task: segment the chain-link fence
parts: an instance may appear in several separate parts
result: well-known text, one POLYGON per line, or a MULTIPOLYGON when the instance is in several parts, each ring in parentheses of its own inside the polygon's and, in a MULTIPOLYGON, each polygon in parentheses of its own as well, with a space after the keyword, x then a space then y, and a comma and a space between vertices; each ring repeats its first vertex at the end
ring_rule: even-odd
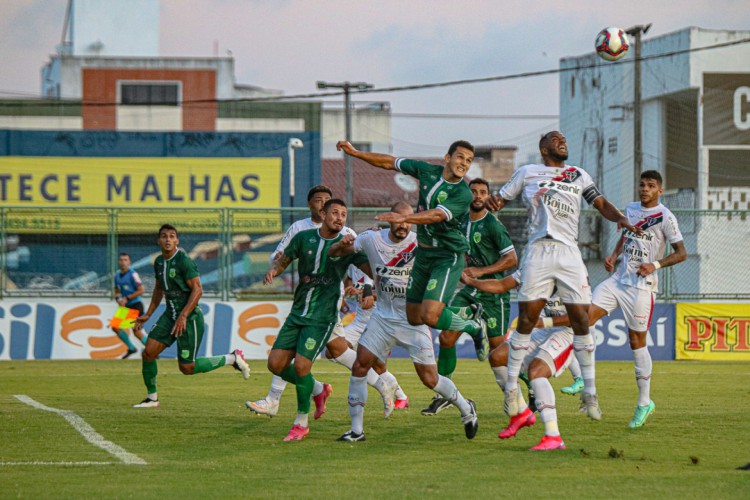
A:
MULTIPOLYGON (((306 209, 193 209, 169 210, 165 209, 27 208, 2 207, 0 213, 0 297, 112 297, 118 254, 130 254, 133 268, 142 276, 147 292, 153 289, 153 259, 158 255, 157 232, 161 224, 170 223, 178 228, 181 247, 195 260, 201 273, 205 296, 223 299, 242 299, 273 295, 288 295, 294 288, 295 272, 287 272, 271 286, 263 286, 262 279, 269 266, 269 258, 291 222, 310 216, 306 209)), ((680 209, 675 211, 688 253, 687 262, 661 270, 659 300, 750 299, 750 253, 744 249, 744 243, 750 241, 749 210, 717 210, 701 211, 680 209)), ((607 278, 602 259, 611 253, 618 235, 615 226, 594 212, 586 211, 580 219, 580 247, 594 286, 607 278)), ((527 214, 525 210, 505 208, 498 217, 506 226, 521 258, 525 249, 527 214)), ((358 232, 377 226, 374 216, 386 210, 381 208, 350 209, 350 226, 358 232)))

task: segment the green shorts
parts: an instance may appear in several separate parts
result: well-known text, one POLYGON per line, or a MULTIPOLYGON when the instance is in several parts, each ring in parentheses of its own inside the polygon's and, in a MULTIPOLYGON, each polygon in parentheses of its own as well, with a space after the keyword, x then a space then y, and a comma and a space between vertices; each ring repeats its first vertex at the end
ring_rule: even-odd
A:
POLYGON ((488 337, 493 338, 505 335, 510 319, 510 302, 507 298, 496 295, 489 297, 485 294, 477 294, 477 290, 473 288, 465 287, 451 299, 450 305, 457 307, 465 307, 477 303, 481 303, 483 310, 482 317, 486 320, 488 328, 488 337))
POLYGON ((335 322, 327 323, 313 323, 306 319, 294 314, 290 314, 287 318, 282 326, 274 343, 271 349, 277 349, 292 350, 310 360, 314 361, 326 345, 336 324, 335 322))
POLYGON ((194 363, 204 334, 204 318, 202 313, 193 312, 187 319, 186 329, 179 338, 171 335, 175 322, 165 313, 160 317, 155 325, 149 331, 148 338, 153 339, 169 347, 177 340, 177 358, 179 363, 184 364, 189 364, 194 363))
POLYGON ((434 300, 447 304, 452 296, 459 282, 465 263, 464 256, 442 249, 429 249, 418 247, 415 253, 415 259, 406 290, 406 302, 411 303, 420 303, 426 300, 434 300))

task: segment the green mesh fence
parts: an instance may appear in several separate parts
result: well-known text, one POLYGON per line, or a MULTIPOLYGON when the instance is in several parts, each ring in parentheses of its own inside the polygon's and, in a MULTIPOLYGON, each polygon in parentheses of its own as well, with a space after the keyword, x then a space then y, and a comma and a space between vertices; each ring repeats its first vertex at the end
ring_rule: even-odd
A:
MULTIPOLYGON (((181 247, 196 261, 202 276, 205 296, 227 299, 290 294, 296 283, 294 267, 267 287, 261 282, 269 266, 269 259, 289 224, 309 216, 307 209, 181 209, 29 208, 1 207, 0 212, 0 297, 52 296, 61 298, 78 296, 107 298, 113 296, 113 276, 117 269, 117 255, 122 252, 130 254, 133 267, 143 278, 147 291, 153 289, 153 260, 158 253, 157 232, 161 224, 170 223, 178 228, 181 247)), ((750 253, 743 247, 750 239, 749 210, 673 210, 678 220, 688 254, 687 262, 660 271, 660 300, 750 299, 750 253)), ((580 219, 580 247, 594 287, 607 278, 602 259, 610 254, 618 236, 615 226, 594 212, 586 211, 580 219)), ((527 214, 525 210, 506 209, 497 214, 510 233, 521 259, 525 250, 527 214)), ((357 233, 378 225, 373 216, 387 209, 350 209, 350 225, 357 233)))

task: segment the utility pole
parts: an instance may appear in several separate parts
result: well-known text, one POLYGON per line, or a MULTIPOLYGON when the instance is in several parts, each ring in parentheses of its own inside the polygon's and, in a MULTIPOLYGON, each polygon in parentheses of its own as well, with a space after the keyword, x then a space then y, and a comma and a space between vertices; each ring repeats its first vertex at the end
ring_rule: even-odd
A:
MULTIPOLYGON (((344 94, 345 118, 345 139, 350 142, 352 141, 351 135, 352 131, 351 120, 352 111, 350 93, 352 89, 363 91, 374 87, 372 84, 364 82, 353 82, 333 83, 322 81, 317 81, 317 89, 339 88, 343 90, 344 94)), ((353 184, 352 159, 349 155, 345 155, 345 175, 346 183, 345 202, 350 209, 353 205, 353 184)))
POLYGON ((636 25, 626 30, 627 34, 634 37, 635 43, 634 84, 634 144, 633 148, 634 164, 634 183, 635 199, 639 199, 639 183, 642 170, 642 125, 641 102, 641 35, 647 33, 652 25, 651 23, 646 25, 636 25))

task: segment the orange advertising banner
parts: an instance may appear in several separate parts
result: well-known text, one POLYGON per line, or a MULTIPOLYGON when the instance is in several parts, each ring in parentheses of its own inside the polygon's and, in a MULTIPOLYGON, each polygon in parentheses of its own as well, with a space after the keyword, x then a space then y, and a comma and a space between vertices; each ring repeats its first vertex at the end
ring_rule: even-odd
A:
POLYGON ((750 360, 750 304, 681 303, 676 305, 676 340, 675 344, 676 360, 750 360))

